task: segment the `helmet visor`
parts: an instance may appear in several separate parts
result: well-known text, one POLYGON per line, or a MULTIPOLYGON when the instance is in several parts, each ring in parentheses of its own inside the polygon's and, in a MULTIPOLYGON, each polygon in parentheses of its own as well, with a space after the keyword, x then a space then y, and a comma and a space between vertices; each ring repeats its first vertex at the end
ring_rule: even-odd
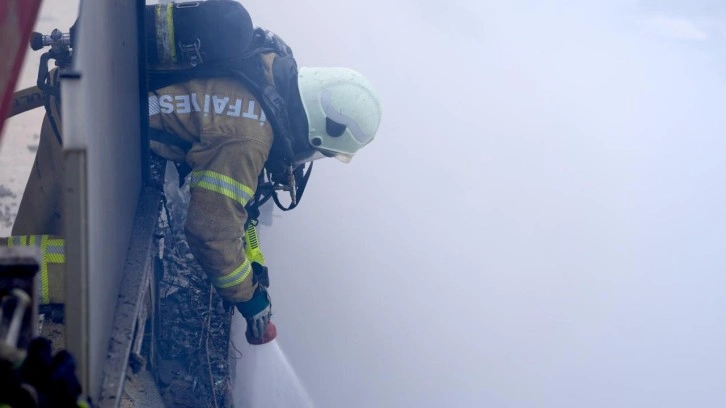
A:
POLYGON ((321 104, 326 117, 338 124, 345 126, 345 132, 348 135, 343 135, 351 138, 362 146, 367 144, 374 138, 375 133, 367 134, 356 121, 354 118, 341 112, 334 107, 332 101, 332 93, 328 90, 323 90, 321 97, 321 104))
POLYGON ((350 154, 347 154, 335 152, 319 150, 315 149, 311 149, 311 150, 295 156, 295 166, 320 159, 328 157, 332 157, 344 163, 349 163, 354 155, 350 154))

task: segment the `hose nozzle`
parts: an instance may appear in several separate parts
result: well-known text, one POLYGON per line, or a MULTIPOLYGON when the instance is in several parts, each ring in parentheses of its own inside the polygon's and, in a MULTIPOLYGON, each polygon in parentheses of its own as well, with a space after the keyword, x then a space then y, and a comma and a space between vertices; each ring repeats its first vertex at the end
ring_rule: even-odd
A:
POLYGON ((250 336, 250 332, 248 330, 246 333, 247 340, 250 345, 260 345, 268 343, 275 339, 277 335, 276 326, 271 321, 266 327, 264 335, 260 338, 254 338, 250 336))
POLYGON ((72 47, 71 34, 69 33, 64 33, 57 29, 54 29, 48 36, 38 32, 32 32, 30 39, 30 46, 35 51, 39 50, 47 46, 56 47, 72 47))

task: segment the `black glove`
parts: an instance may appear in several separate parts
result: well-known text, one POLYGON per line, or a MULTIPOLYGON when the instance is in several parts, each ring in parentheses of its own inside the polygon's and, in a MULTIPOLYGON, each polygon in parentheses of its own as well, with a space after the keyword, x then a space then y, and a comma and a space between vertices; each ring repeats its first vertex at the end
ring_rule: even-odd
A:
POLYGON ((270 284, 268 268, 256 262, 252 262, 251 264, 253 272, 253 282, 261 285, 265 287, 265 288, 269 288, 270 284))

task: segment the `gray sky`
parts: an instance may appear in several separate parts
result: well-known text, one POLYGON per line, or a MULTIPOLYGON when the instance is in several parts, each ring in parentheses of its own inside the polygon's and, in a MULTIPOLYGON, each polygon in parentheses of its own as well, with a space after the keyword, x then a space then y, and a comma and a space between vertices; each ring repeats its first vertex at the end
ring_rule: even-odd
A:
POLYGON ((384 103, 384 119, 377 139, 348 166, 333 161, 319 162, 300 208, 278 217, 262 237, 272 275, 272 296, 280 342, 319 407, 718 407, 726 405, 726 313, 724 148, 724 24, 726 8, 721 1, 592 1, 588 2, 380 1, 353 2, 281 0, 277 2, 246 2, 255 22, 279 33, 294 49, 301 66, 349 66, 362 72, 376 85, 384 103))

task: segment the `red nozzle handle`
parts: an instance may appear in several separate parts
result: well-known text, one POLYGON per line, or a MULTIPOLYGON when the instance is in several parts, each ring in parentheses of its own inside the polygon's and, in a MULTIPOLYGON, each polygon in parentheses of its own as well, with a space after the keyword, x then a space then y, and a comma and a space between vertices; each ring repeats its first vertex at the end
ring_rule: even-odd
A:
POLYGON ((249 331, 246 332, 247 342, 252 345, 260 345, 268 343, 275 339, 277 334, 276 326, 271 321, 267 326, 264 334, 262 338, 254 338, 250 337, 249 331))

